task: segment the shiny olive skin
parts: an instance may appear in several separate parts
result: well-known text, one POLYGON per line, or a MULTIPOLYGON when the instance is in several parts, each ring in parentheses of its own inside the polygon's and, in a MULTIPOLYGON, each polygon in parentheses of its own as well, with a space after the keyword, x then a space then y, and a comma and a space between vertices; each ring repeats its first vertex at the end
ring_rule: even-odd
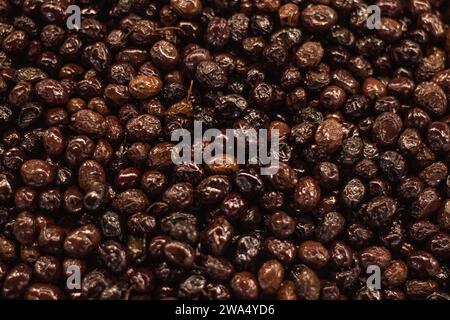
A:
POLYGON ((55 300, 449 300, 450 218, 450 67, 450 10, 446 0, 194 0, 140 1, 0 0, 0 299, 55 300), (378 266, 381 289, 367 287, 368 269, 378 266), (73 5, 82 12, 80 26, 64 28, 73 5), (380 21, 366 11, 371 8, 380 8, 380 21))

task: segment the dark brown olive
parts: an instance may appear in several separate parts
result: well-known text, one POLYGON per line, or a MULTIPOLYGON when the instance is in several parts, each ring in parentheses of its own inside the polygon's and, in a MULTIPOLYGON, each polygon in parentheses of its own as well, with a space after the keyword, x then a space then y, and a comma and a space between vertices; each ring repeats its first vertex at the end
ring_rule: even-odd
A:
POLYGON ((416 154, 421 150, 422 144, 422 140, 420 134, 420 133, 417 129, 413 128, 406 128, 400 135, 398 140, 398 144, 399 148, 403 151, 405 151, 411 154, 416 154))
POLYGON ((12 241, 1 235, 0 238, 0 245, 1 243, 0 250, 0 257, 5 261, 12 261, 12 260, 16 259, 16 254, 17 254, 15 245, 12 241))
POLYGON ((63 244, 65 236, 65 232, 61 227, 55 226, 45 226, 40 232, 38 238, 38 244, 41 250, 46 253, 53 254, 58 254, 62 253, 63 248, 63 244))
POLYGON ((450 245, 449 247, 450 241, 449 243, 450 238, 447 233, 439 232, 431 237, 429 240, 427 245, 429 249, 434 256, 441 261, 445 261, 450 255, 450 245))
POLYGON ((374 198, 367 204, 366 211, 369 223, 375 227, 379 227, 387 225, 394 217, 397 211, 398 207, 397 202, 393 199, 387 196, 379 196, 374 198))
POLYGON ((151 169, 159 170, 163 170, 167 169, 173 165, 171 157, 174 146, 172 143, 163 142, 165 143, 160 143, 156 145, 149 151, 148 156, 148 163, 151 169))
POLYGON ((34 208, 36 204, 37 192, 33 189, 29 187, 23 187, 16 190, 14 198, 14 202, 15 206, 18 210, 30 210, 34 208))
POLYGON ((438 161, 440 162, 435 162, 424 168, 419 174, 419 178, 420 178, 424 181, 426 185, 433 187, 435 187, 441 183, 447 177, 448 171, 447 165, 445 163, 438 161))
POLYGON ((202 2, 199 0, 188 0, 190 1, 182 0, 171 0, 170 3, 172 9, 179 15, 183 18, 192 18, 197 16, 201 14, 202 10, 202 2))
POLYGON ((64 293, 57 287, 51 284, 39 284, 35 283, 37 284, 32 284, 27 290, 25 293, 24 298, 26 300, 63 300, 64 298, 64 293))
POLYGON ((0 0, 0 299, 55 300, 69 299, 130 300, 242 300, 449 300, 450 218, 450 121, 448 101, 450 94, 450 37, 448 1, 440 0, 240 0, 99 1, 41 0, 0 0), (372 265, 381 268, 381 290, 365 286, 372 265), (65 22, 73 22, 73 3, 82 11, 81 25, 65 30, 65 22), (71 289, 66 280, 73 279, 73 267, 80 270, 81 288, 71 289), (195 154, 191 162, 175 163, 173 155, 181 147, 183 155, 195 154), (258 136, 268 130, 272 147, 265 150, 262 139, 251 139, 255 129, 258 136), (373 7, 382 13, 378 22, 372 11, 373 7), (185 141, 202 149, 183 147, 185 141), (256 158, 252 154, 255 141, 258 145, 256 158))
POLYGON ((298 254, 301 261, 310 267, 314 269, 319 269, 324 267, 327 263, 330 257, 327 249, 319 242, 309 240, 304 242, 300 244, 298 254))
POLYGON ((287 238, 293 234, 295 230, 295 224, 294 219, 289 216, 289 215, 282 211, 276 212, 268 218, 268 229, 274 234, 276 238, 281 239, 287 238))
POLYGON ((119 194, 113 199, 112 204, 113 208, 125 214, 131 214, 144 211, 148 208, 149 204, 150 204, 148 198, 145 193, 138 189, 129 189, 119 194))
POLYGON ((218 50, 224 47, 228 43, 230 36, 230 32, 227 20, 219 17, 215 17, 210 20, 205 32, 204 38, 207 45, 213 49, 218 50))
POLYGON ((417 177, 406 177, 399 182, 398 189, 398 195, 403 198, 406 199, 413 199, 417 198, 422 191, 423 189, 423 184, 421 180, 417 177))
POLYGON ((168 260, 168 261, 176 265, 181 267, 188 268, 192 267, 194 260, 194 252, 191 246, 185 243, 176 241, 171 241, 165 244, 163 251, 164 255, 168 260))
POLYGON ((314 178, 318 181, 320 186, 326 189, 331 189, 336 187, 339 183, 340 178, 339 173, 339 169, 334 163, 325 161, 318 164, 314 167, 314 178))
POLYGON ((415 201, 411 205, 411 215, 416 218, 425 218, 429 216, 438 210, 441 204, 441 198, 439 194, 436 189, 430 187, 425 189, 420 193, 415 201))
POLYGON ((266 191, 268 192, 263 192, 259 201, 261 207, 266 210, 275 210, 279 209, 283 206, 285 199, 285 197, 283 193, 278 191, 266 191))
POLYGON ((28 47, 29 43, 29 38, 26 32, 21 30, 15 30, 8 34, 3 40, 2 46, 4 50, 10 53, 16 54, 21 53, 28 47))
POLYGON ((310 177, 303 177, 299 179, 299 180, 295 190, 294 199, 297 205, 301 210, 308 211, 312 211, 318 204, 320 200, 321 195, 320 191, 320 187, 319 187, 314 179, 310 177))
POLYGON ((450 231, 450 201, 448 200, 446 200, 443 205, 439 213, 438 218, 438 222, 440 227, 448 231, 449 229, 450 231))
POLYGON ((30 160, 22 164, 20 170, 20 174, 24 183, 31 187, 44 187, 52 183, 55 178, 55 171, 53 167, 47 163, 41 160, 36 159, 30 160))
POLYGON ((32 273, 32 269, 27 265, 23 263, 20 263, 10 269, 6 275, 3 284, 2 292, 4 297, 7 299, 18 299, 22 296, 29 285, 31 280, 32 273))
POLYGON ((423 298, 437 291, 439 287, 437 283, 433 280, 408 280, 405 286, 407 295, 412 297, 419 298, 423 298))
POLYGON ((32 93, 33 87, 30 82, 22 81, 18 83, 11 89, 11 90, 8 97, 8 100, 11 105, 18 108, 27 103, 30 102, 32 93))
POLYGON ((171 43, 165 40, 160 40, 153 45, 150 51, 150 56, 154 64, 159 67, 164 69, 169 70, 173 69, 178 63, 179 59, 179 55, 176 47, 171 43))
POLYGON ((133 289, 133 291, 141 293, 146 293, 150 292, 154 289, 155 285, 155 277, 154 273, 151 269, 147 268, 138 268, 134 269, 129 269, 126 274, 127 274, 128 281, 133 289))
POLYGON ((350 246, 343 242, 337 241, 332 243, 330 247, 330 259, 331 261, 334 265, 335 266, 340 269, 348 269, 353 263, 353 252, 350 246))
POLYGON ((234 273, 234 269, 233 265, 229 261, 224 258, 220 258, 214 257, 208 254, 202 264, 206 270, 206 273, 212 278, 219 281, 226 281, 230 279, 234 273))
POLYGON ((411 272, 417 276, 422 277, 431 277, 437 274, 440 268, 440 265, 437 259, 431 254, 427 252, 422 251, 418 251, 410 255, 408 261, 408 268, 411 272))
POLYGON ((152 97, 156 95, 161 91, 162 87, 162 81, 158 77, 154 76, 139 75, 131 79, 128 86, 130 94, 137 99, 142 99, 140 100, 146 99, 152 97))
POLYGON ((34 275, 38 281, 46 283, 50 282, 53 283, 57 282, 61 276, 62 271, 61 264, 58 258, 51 256, 40 256, 34 264, 34 275))
POLYGON ((91 186, 89 191, 84 195, 83 200, 83 204, 84 208, 88 211, 96 211, 104 207, 107 201, 108 192, 107 187, 104 183, 100 182, 94 182, 91 186))
POLYGON ((215 175, 207 178, 201 181, 197 186, 196 190, 196 194, 201 202, 208 205, 216 203, 223 199, 231 190, 231 182, 227 176, 215 175))
POLYGON ((320 296, 320 287, 321 289, 320 281, 317 275, 313 270, 308 267, 304 265, 298 265, 293 267, 291 274, 293 281, 295 285, 295 291, 297 295, 300 299, 307 300, 318 300, 320 296))
POLYGON ((340 291, 336 283, 327 281, 327 282, 322 283, 321 288, 321 298, 324 300, 340 300, 341 296, 340 291))
POLYGON ((230 286, 236 298, 240 299, 249 300, 253 300, 258 298, 259 292, 258 282, 256 278, 252 274, 248 272, 239 272, 234 275, 230 282, 230 286))
POLYGON ((68 102, 69 96, 68 92, 61 83, 55 80, 51 79, 44 79, 36 84, 35 89, 36 93, 41 100, 45 103, 51 106, 59 106, 63 105, 68 102))
POLYGON ((26 244, 31 243, 34 239, 36 235, 37 230, 36 221, 34 215, 27 211, 23 211, 17 215, 14 221, 13 229, 13 233, 17 241, 22 244, 26 244))
POLYGON ((315 66, 319 64, 322 59, 324 54, 324 50, 320 42, 307 41, 300 46, 296 53, 296 59, 298 67, 303 68, 310 68, 315 66))
POLYGON ((447 98, 443 90, 439 86, 434 83, 430 82, 421 82, 416 88, 414 93, 414 97, 417 104, 422 107, 433 116, 442 116, 445 112, 447 108, 447 98))
POLYGON ((345 90, 338 86, 332 85, 330 85, 323 90, 320 97, 320 104, 326 108, 330 110, 338 110, 342 108, 345 104, 347 100, 347 95, 345 91, 345 90))
POLYGON ((203 238, 203 242, 207 248, 213 255, 217 256, 221 256, 222 254, 227 248, 230 245, 234 232, 233 226, 223 217, 219 216, 210 223, 204 232, 203 238))
POLYGON ((106 176, 105 172, 103 168, 99 163, 94 160, 88 160, 81 165, 78 170, 78 183, 81 188, 86 192, 91 190, 94 184, 98 182, 105 183, 106 181, 106 176))
POLYGON ((163 200, 168 203, 170 207, 176 210, 183 209, 187 208, 191 206, 193 202, 193 194, 194 192, 191 184, 187 183, 178 183, 171 186, 164 192, 163 196, 163 200))
MULTIPOLYGON (((359 90, 360 85, 350 72, 344 69, 339 69, 332 72, 331 76, 333 84, 338 86, 345 90, 348 94, 355 95, 359 90)), ((347 102, 348 107, 347 105, 346 109, 356 109, 355 112, 358 116, 358 109, 365 109, 370 101, 363 95, 356 95, 356 101, 353 99, 347 102)))
POLYGON ((408 268, 406 264, 401 260, 392 260, 388 266, 387 266, 383 272, 382 277, 383 284, 390 288, 396 287, 400 286, 404 284, 407 278, 408 274, 408 268))
POLYGON ((400 134, 402 129, 402 120, 398 115, 391 112, 386 112, 376 117, 373 127, 373 134, 375 138, 380 144, 384 145, 388 145, 396 143, 396 141, 400 134))
POLYGON ((344 217, 341 213, 337 212, 328 212, 323 218, 315 230, 315 234, 317 239, 325 243, 329 242, 337 237, 344 229, 346 221, 344 217))
POLYGON ((446 152, 450 150, 450 128, 449 124, 444 122, 437 121, 432 123, 427 130, 427 138, 428 144, 433 151, 442 151, 446 152))
POLYGON ((151 239, 149 243, 149 250, 148 250, 151 257, 157 259, 161 259, 163 256, 163 251, 164 245, 170 241, 171 239, 170 237, 163 235, 159 236, 156 236, 151 239))
POLYGON ((230 220, 234 220, 238 219, 244 214, 244 210, 245 210, 247 206, 247 202, 243 196, 241 194, 237 193, 229 193, 223 200, 221 205, 220 207, 224 214, 226 218, 230 220))
POLYGON ((64 193, 63 198, 63 204, 64 208, 67 212, 75 214, 80 212, 83 208, 83 196, 84 196, 81 190, 77 187, 72 186, 67 189, 64 193))
POLYGON ((92 139, 86 136, 76 136, 68 141, 65 153, 65 157, 67 162, 70 166, 75 166, 80 165, 85 161, 92 157, 95 149, 95 145, 92 139))
POLYGON ((415 156, 416 163, 419 168, 422 168, 432 163, 436 159, 436 155, 431 149, 424 145, 422 145, 422 147, 419 151, 415 156))
POLYGON ((148 171, 141 175, 140 186, 144 191, 150 195, 158 194, 163 192, 166 185, 167 179, 163 173, 156 171, 148 171))
POLYGON ((121 244, 113 240, 110 240, 103 243, 99 246, 98 251, 99 256, 102 263, 106 268, 112 272, 122 272, 126 269, 128 262, 128 258, 127 253, 125 247, 121 244))
POLYGON ((297 293, 296 295, 295 288, 295 284, 291 281, 285 281, 283 282, 282 282, 276 296, 277 296, 277 300, 298 300, 297 293))
MULTIPOLYGON (((271 133, 273 131, 278 130, 278 135, 279 133, 280 137, 285 138, 287 137, 290 131, 290 127, 284 122, 280 121, 274 121, 270 123, 269 128, 269 133, 271 133)), ((287 166, 284 168, 288 168, 287 166)))
POLYGON ((397 181, 401 179, 405 174, 408 168, 404 157, 400 154, 394 151, 387 151, 382 153, 379 157, 379 165, 382 172, 388 180, 393 181, 397 181))
POLYGON ((317 129, 315 136, 315 140, 319 147, 323 148, 327 153, 332 153, 341 147, 343 138, 343 129, 342 125, 338 120, 330 118, 325 120, 321 123, 317 129))
POLYGON ((134 141, 150 142, 156 138, 160 134, 162 129, 159 119, 151 115, 145 114, 131 119, 126 123, 125 130, 126 133, 129 138, 134 141))
POLYGON ((263 263, 258 272, 258 282, 261 289, 264 293, 269 294, 273 294, 278 291, 280 287, 284 277, 284 268, 282 264, 276 260, 270 260, 263 263))
POLYGON ((107 131, 105 119, 102 115, 97 112, 88 109, 84 109, 75 113, 71 118, 71 124, 76 132, 82 135, 87 135, 95 138, 102 137, 107 131))
POLYGON ((289 264, 293 262, 296 256, 296 246, 287 240, 282 240, 274 238, 268 238, 264 244, 264 248, 268 255, 278 260, 285 265, 289 264))
POLYGON ((76 258, 83 258, 97 249, 100 243, 101 239, 101 235, 98 229, 93 225, 86 225, 69 232, 64 241, 64 251, 69 255, 76 258))
POLYGON ((211 61, 201 61, 197 66, 195 75, 198 80, 203 87, 210 89, 219 89, 223 87, 227 84, 228 80, 225 70, 216 63, 211 61))
POLYGON ((330 7, 325 5, 311 5, 301 12, 301 18, 302 24, 312 32, 325 32, 330 30, 332 26, 334 26, 337 21, 338 16, 336 11, 330 7))
POLYGON ((365 269, 372 265, 376 265, 382 269, 386 268, 389 264, 391 260, 391 252, 384 247, 373 246, 365 249, 360 252, 359 255, 361 262, 362 267, 365 269))
POLYGON ((49 156, 56 157, 60 155, 64 152, 65 143, 63 135, 61 131, 58 127, 51 127, 47 129, 42 137, 42 141, 44 145, 45 150, 49 156))
POLYGON ((300 10, 298 6, 294 3, 287 3, 279 7, 278 12, 279 18, 281 25, 288 27, 296 27, 298 24, 300 16, 300 10))

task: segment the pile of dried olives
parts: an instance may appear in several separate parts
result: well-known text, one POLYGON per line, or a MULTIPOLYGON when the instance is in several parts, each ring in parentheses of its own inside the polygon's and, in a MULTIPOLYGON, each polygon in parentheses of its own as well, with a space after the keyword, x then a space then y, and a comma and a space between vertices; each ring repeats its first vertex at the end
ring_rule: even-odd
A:
POLYGON ((0 299, 280 299, 285 300, 450 299, 450 2, 443 0, 219 0, 0 0, 0 299), (173 163, 171 155, 176 143, 170 137, 179 128, 192 132, 195 121, 200 121, 205 129, 263 129, 279 131, 279 171, 262 176, 259 164, 237 164, 234 158, 221 164, 173 163), (368 23, 370 5, 376 5, 382 15, 374 29, 368 23), (80 24, 69 28, 67 21, 73 18, 72 5, 80 8, 80 24), (380 270, 379 288, 367 285, 373 268, 380 270))

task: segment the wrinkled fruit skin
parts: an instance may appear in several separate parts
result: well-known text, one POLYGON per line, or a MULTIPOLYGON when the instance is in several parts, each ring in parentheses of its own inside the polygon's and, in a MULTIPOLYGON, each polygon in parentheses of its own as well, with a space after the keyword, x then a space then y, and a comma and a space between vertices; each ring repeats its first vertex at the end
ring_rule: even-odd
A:
POLYGON ((443 0, 112 0, 0 0, 0 300, 450 300, 450 2, 443 0), (71 31, 67 25, 71 4, 81 8, 81 25, 71 31), (382 14, 376 29, 370 29, 367 7, 376 5, 382 14), (379 268, 381 289, 367 287, 370 272, 379 268), (74 272, 79 273, 81 287, 72 288, 74 272), (246 137, 230 135, 229 129, 240 130, 246 137), (177 151, 186 161, 174 161, 177 151), (259 158, 250 158, 255 146, 259 158))

